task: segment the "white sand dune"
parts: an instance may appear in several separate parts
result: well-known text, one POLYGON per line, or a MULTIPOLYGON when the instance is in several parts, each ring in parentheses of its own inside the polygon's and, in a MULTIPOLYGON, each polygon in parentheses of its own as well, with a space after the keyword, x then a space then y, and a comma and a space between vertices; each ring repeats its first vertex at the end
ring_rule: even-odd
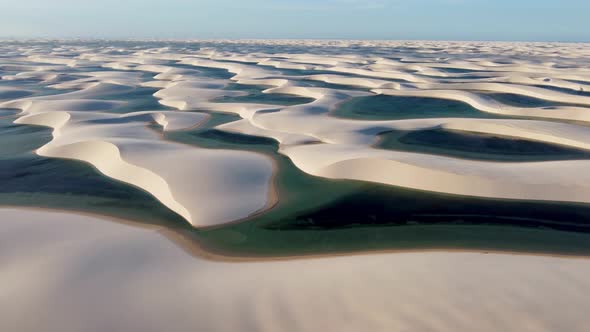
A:
POLYGON ((307 79, 322 81, 328 83, 335 84, 356 86, 368 88, 372 89, 383 88, 387 88, 400 89, 400 83, 383 80, 364 78, 351 77, 336 75, 328 75, 324 74, 322 75, 314 75, 306 77, 307 79))
POLYGON ((413 89, 403 90, 381 89, 375 89, 373 92, 386 95, 436 98, 454 100, 464 102, 483 112, 512 116, 531 117, 590 122, 590 114, 587 107, 565 106, 537 107, 518 107, 506 105, 494 100, 487 96, 466 91, 456 90, 425 90, 413 89))
POLYGON ((521 138, 583 149, 590 150, 590 132, 587 126, 567 124, 556 122, 535 121, 521 120, 522 121, 487 119, 482 119, 478 121, 459 119, 451 121, 446 121, 439 126, 446 130, 455 130, 467 132, 475 132, 485 134, 493 134, 505 137, 521 138))
POLYGON ((511 93, 550 101, 582 105, 586 106, 590 105, 590 97, 586 96, 572 95, 572 94, 549 90, 544 88, 523 85, 504 83, 439 83, 437 84, 416 84, 416 87, 423 89, 442 90, 465 90, 486 91, 502 93, 511 93))
POLYGON ((56 95, 23 99, 3 104, 4 107, 19 108, 23 111, 15 122, 20 124, 39 125, 53 128, 53 140, 37 150, 38 155, 81 160, 91 164, 104 174, 113 178, 139 187, 151 193, 164 204, 197 227, 213 226, 247 217, 272 204, 271 191, 272 162, 264 156, 243 151, 212 150, 163 141, 160 135, 147 127, 151 123, 158 123, 165 130, 183 130, 200 125, 209 118, 208 114, 194 112, 184 113, 169 111, 146 111, 121 114, 105 113, 117 106, 122 102, 83 98, 95 98, 104 94, 125 93, 130 87, 106 83, 96 83, 84 87, 78 91, 56 95))
POLYGON ((46 156, 78 159, 91 163, 108 176, 143 188, 197 227, 217 225, 244 218, 272 204, 272 161, 269 157, 246 151, 209 150, 167 141, 157 132, 145 126, 156 123, 166 131, 190 129, 207 121, 210 113, 232 113, 241 116, 240 120, 218 125, 217 130, 271 138, 279 143, 279 152, 290 158, 296 166, 307 173, 328 178, 360 180, 445 193, 498 198, 579 202, 590 203, 589 160, 573 160, 522 162, 503 162, 444 157, 435 154, 401 152, 374 148, 380 134, 393 130, 411 131, 434 129, 456 133, 475 133, 541 142, 586 150, 590 149, 590 94, 590 46, 582 44, 342 41, 226 41, 198 49, 175 46, 130 49, 112 47, 98 48, 75 45, 55 49, 48 46, 24 48, 8 57, 10 61, 0 67, 2 81, 28 84, 28 79, 38 80, 38 86, 57 91, 50 95, 8 98, 0 107, 23 110, 17 123, 54 127, 54 140, 36 151, 46 156), (446 118, 443 109, 437 117, 397 120, 371 121, 336 117, 333 112, 341 104, 354 98, 379 95, 448 99, 466 103, 480 111, 504 117, 500 119, 446 118), (284 94, 313 99, 305 104, 283 105, 279 102, 223 102, 231 98, 247 96, 246 90, 232 89, 237 84, 257 89, 270 97, 284 94), (142 87, 156 88, 154 96, 160 104, 179 111, 143 109, 126 112, 126 97, 142 87), (516 106, 503 103, 492 96, 500 93, 538 99, 549 106, 516 106), (265 51, 265 46, 301 48, 301 52, 265 51), (230 45, 257 46, 259 51, 240 52, 230 45), (233 76, 226 80, 213 69, 225 70, 233 76), (366 48, 361 52, 352 52, 353 47, 366 48))
POLYGON ((162 141, 157 134, 145 126, 154 121, 161 124, 165 130, 178 130, 197 125, 207 118, 206 114, 197 113, 179 114, 172 112, 146 112, 128 114, 124 116, 73 112, 57 112, 53 111, 20 117, 18 123, 48 126, 54 128, 54 140, 36 151, 39 155, 75 159, 89 162, 105 175, 137 186, 151 193, 164 204, 197 227, 210 226, 246 217, 266 207, 270 188, 270 178, 273 172, 271 162, 262 156, 240 151, 208 150, 162 141))
POLYGON ((207 260, 192 256, 168 240, 175 237, 168 230, 136 227, 99 218, 58 212, 0 209, 0 330, 26 332, 123 331, 317 331, 331 329, 342 331, 457 331, 508 332, 587 331, 587 318, 590 260, 584 259, 487 253, 451 252, 396 253, 280 261, 237 263, 207 260))
POLYGON ((284 148, 282 152, 288 155, 298 167, 310 174, 331 178, 345 178, 384 183, 409 188, 462 195, 499 198, 583 202, 590 203, 590 188, 587 184, 590 178, 583 170, 590 165, 588 161, 570 161, 511 163, 472 161, 438 156, 363 148, 353 145, 315 144, 311 145, 284 148))

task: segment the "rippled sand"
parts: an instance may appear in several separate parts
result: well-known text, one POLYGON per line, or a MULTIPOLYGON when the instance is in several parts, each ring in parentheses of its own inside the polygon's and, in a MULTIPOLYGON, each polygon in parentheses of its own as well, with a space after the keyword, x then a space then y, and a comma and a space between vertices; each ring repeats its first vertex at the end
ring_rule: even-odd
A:
POLYGON ((502 254, 430 252, 383 254, 281 261, 237 263, 207 260, 190 255, 161 234, 159 229, 119 223, 97 217, 38 210, 5 209, 0 213, 0 330, 61 332, 86 331, 318 331, 328 329, 349 331, 586 331, 590 265, 587 259, 502 254))

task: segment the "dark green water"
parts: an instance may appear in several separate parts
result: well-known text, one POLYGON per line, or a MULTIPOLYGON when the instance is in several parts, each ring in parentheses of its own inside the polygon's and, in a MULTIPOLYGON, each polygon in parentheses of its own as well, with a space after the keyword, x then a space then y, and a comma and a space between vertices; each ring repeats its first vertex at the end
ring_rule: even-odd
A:
POLYGON ((486 93, 486 97, 487 96, 494 100, 506 105, 517 107, 550 107, 554 106, 567 105, 572 106, 571 104, 555 102, 545 100, 523 95, 506 93, 486 93))
MULTIPOLYGON (((276 160, 279 170, 275 181, 281 202, 271 210, 240 223, 198 231, 178 230, 181 234, 215 252, 231 255, 275 256, 334 253, 371 250, 454 248, 486 250, 502 250, 546 253, 583 254, 590 253, 590 206, 579 204, 565 204, 485 199, 446 195, 353 181, 324 179, 308 175, 297 169, 288 158, 276 153, 278 146, 273 140, 223 132, 212 128, 212 124, 187 132, 166 133, 166 138, 204 148, 238 149, 262 153, 276 160)), ((214 124, 221 123, 214 115, 214 124)))
POLYGON ((349 101, 342 104, 332 113, 336 116, 350 119, 363 120, 393 120, 423 118, 461 118, 465 117, 472 118, 498 118, 500 117, 490 113, 482 112, 463 102, 441 99, 417 97, 407 97, 380 95, 354 98, 349 101))
POLYGON ((184 220, 166 208, 148 193, 129 185, 109 179, 86 163, 70 160, 40 157, 32 152, 51 139, 51 130, 43 127, 16 125, 12 123, 14 117, 0 118, 0 205, 9 206, 28 206, 83 211, 152 223, 175 225, 185 225, 184 220))
POLYGON ((469 132, 450 131, 437 128, 406 132, 402 131, 391 131, 381 134, 379 142, 374 146, 378 148, 402 151, 427 153, 451 157, 495 161, 515 161, 513 162, 583 159, 590 159, 590 155, 588 151, 555 144, 536 141, 469 132))
POLYGON ((247 95, 234 97, 226 96, 216 99, 215 102, 236 103, 255 103, 288 106, 292 105, 309 103, 314 101, 314 99, 284 94, 273 93, 271 94, 262 92, 269 87, 261 86, 246 85, 240 84, 232 83, 227 85, 226 90, 239 91, 244 93, 247 95))
MULTIPOLYGON (((590 205, 489 199, 447 195, 356 181, 326 179, 309 175, 299 170, 290 159, 278 153, 278 143, 268 138, 224 132, 215 128, 220 124, 238 120, 237 115, 213 114, 205 125, 193 130, 161 133, 166 139, 208 149, 234 149, 259 153, 274 159, 278 169, 275 180, 279 202, 270 210, 241 222, 197 231, 146 192, 132 186, 109 179, 86 163, 36 156, 33 151, 51 139, 51 129, 38 127, 14 125, 12 112, 0 110, 0 176, 0 205, 42 207, 90 212, 152 224, 161 225, 211 251, 236 256, 283 256, 388 250, 449 249, 500 250, 561 254, 590 254, 590 205)), ((512 162, 539 160, 590 159, 587 152, 561 146, 503 137, 431 129, 411 132, 389 132, 382 134, 378 148, 427 153, 463 158, 512 162)), ((440 99, 375 95, 350 99, 333 112, 335 116, 360 120, 382 120, 445 117, 496 118, 499 116, 478 111, 465 103, 440 99)), ((279 105, 307 104, 311 99, 279 94, 263 94, 265 87, 229 83, 225 89, 244 92, 245 96, 220 98, 217 102, 246 102, 279 105)), ((151 95, 157 90, 149 87, 103 96, 105 100, 125 100, 128 104, 112 111, 120 113, 149 110, 169 110, 151 95)), ((504 103, 521 107, 549 107, 555 104, 526 97, 503 94, 489 95, 504 103)), ((235 76, 225 70, 169 63, 177 68, 197 70, 203 78, 226 79, 235 76)), ((329 88, 367 90, 303 79, 300 85, 329 88)), ((278 73, 300 76, 319 73, 315 71, 277 70, 278 73)), ((63 93, 46 87, 34 88, 35 95, 63 93)), ((16 83, 25 88, 34 87, 40 82, 33 80, 16 83)), ((471 71, 449 71, 468 75, 471 71)), ((152 74, 145 74, 143 79, 148 80, 152 74)))
MULTIPOLYGON (((590 217, 590 207, 583 205, 480 199, 430 193, 384 186, 357 183, 357 187, 350 187, 349 194, 335 198, 319 206, 306 208, 302 205, 291 214, 278 214, 256 218, 247 222, 201 232, 198 237, 198 242, 213 251, 231 255, 273 256, 280 255, 332 254, 337 253, 374 250, 466 249, 473 250, 500 250, 525 252, 584 255, 590 253, 590 228, 587 221, 590 217)), ((328 187, 342 185, 337 182, 323 184, 328 187)), ((184 233, 189 237, 197 237, 184 233)))
POLYGON ((127 104, 109 111, 116 113, 125 113, 143 111, 173 110, 173 108, 160 104, 157 98, 152 95, 159 90, 155 88, 143 87, 139 87, 128 91, 106 95, 100 98, 104 100, 118 100, 123 101, 127 104))
POLYGON ((410 250, 440 248, 456 248, 486 250, 504 250, 545 253, 584 254, 590 253, 590 207, 583 205, 480 199, 430 193, 352 181, 323 179, 305 174, 296 168, 289 159, 277 153, 278 144, 270 139, 223 132, 212 128, 219 124, 235 120, 236 116, 215 114, 205 126, 189 131, 166 133, 167 139, 206 148, 240 149, 262 153, 277 161, 279 171, 276 178, 276 186, 281 201, 271 210, 241 223, 197 231, 144 191, 104 177, 88 164, 69 160, 42 158, 30 152, 50 139, 50 130, 46 128, 14 125, 11 118, 0 119, 0 183, 0 204, 41 207, 85 211, 162 225, 212 251, 229 255, 275 256, 335 253, 372 250, 410 250))

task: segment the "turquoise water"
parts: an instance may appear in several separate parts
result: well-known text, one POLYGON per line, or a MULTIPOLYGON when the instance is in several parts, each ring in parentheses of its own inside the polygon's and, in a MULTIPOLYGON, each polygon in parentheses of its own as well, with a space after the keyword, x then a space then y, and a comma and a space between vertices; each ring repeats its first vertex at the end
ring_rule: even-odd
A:
MULTIPOLYGON (((194 232, 183 230, 180 235, 198 242, 212 251, 229 255, 292 255, 330 253, 371 250, 453 248, 582 254, 590 253, 590 206, 579 204, 564 204, 471 198, 405 189, 356 181, 323 179, 306 174, 297 169, 289 159, 277 153, 278 144, 270 139, 224 132, 211 128, 223 121, 214 116, 211 123, 191 131, 164 133, 167 139, 193 145, 200 148, 237 149, 262 153, 274 159, 278 166, 276 184, 280 201, 272 210, 237 224, 194 232)), ((541 149, 528 156, 512 156, 512 160, 548 159, 559 158, 559 153, 580 153, 580 151, 562 151, 557 147, 536 146, 525 146, 528 150, 541 149), (547 153, 547 149, 555 154, 547 153)), ((467 151, 458 151, 464 157, 467 151)), ((512 151, 499 151, 508 155, 512 151)), ((226 117, 224 121, 231 121, 231 117, 226 117)))
MULTIPOLYGON (((37 156, 33 151, 51 140, 51 129, 13 124, 15 110, 0 109, 0 205, 42 207, 96 213, 151 224, 161 225, 211 251, 231 255, 281 256, 375 250, 452 248, 574 254, 590 254, 590 206, 583 204, 488 199, 440 194, 358 181, 326 179, 310 175, 298 169, 289 158, 279 152, 279 143, 270 138, 226 132, 215 127, 241 119, 236 115, 215 112, 203 126, 185 131, 162 132, 160 126, 150 126, 167 140, 187 144, 200 149, 229 149, 255 152, 271 158, 277 167, 274 183, 279 201, 270 210, 251 216, 240 222, 213 228, 197 230, 146 192, 133 186, 107 178, 88 164, 77 161, 37 156)), ((430 128, 412 131, 383 131, 375 144, 377 148, 467 159, 507 162, 590 159, 589 152, 569 147, 522 139, 430 128)), ((359 120, 397 120, 423 118, 510 118, 482 112, 463 102, 431 98, 373 95, 348 99, 333 110, 330 116, 359 120)), ((226 70, 179 64, 171 60, 165 63, 176 68, 194 70, 201 79, 226 80, 225 90, 242 92, 244 96, 222 97, 214 101, 222 103, 254 103, 276 105, 278 109, 286 106, 310 103, 313 99, 284 94, 263 93, 267 86, 247 85, 228 80, 235 75, 226 70)), ((132 90, 101 96, 102 100, 119 100, 127 103, 111 111, 117 113, 158 110, 164 112, 174 109, 160 104, 153 95, 158 89, 138 87, 132 90)), ((263 67, 278 75, 290 75, 301 86, 369 92, 366 88, 326 83, 307 79, 307 75, 325 73, 342 74, 324 70, 289 70, 263 67)), ((513 94, 488 94, 488 97, 515 107, 550 107, 560 104, 513 94)), ((33 97, 72 91, 51 89, 50 84, 33 80, 0 81, 0 85, 31 90, 33 97)), ((144 43, 111 43, 123 47, 169 47, 188 52, 210 44, 144 43)), ((86 71, 113 71, 99 66, 71 68, 69 80, 86 71)), ((319 50, 269 46, 265 52, 311 52, 319 50)), ((220 48, 227 51, 257 51, 256 46, 225 45, 220 48)), ((486 73, 457 69, 443 69, 448 73, 480 76, 486 73)), ((142 81, 153 80, 154 73, 143 73, 139 76, 142 81)), ((18 92, 1 98, 20 98, 29 93, 18 92)), ((376 54, 388 56, 388 50, 371 49, 376 54)), ((115 54, 130 55, 132 50, 118 50, 115 54)), ((103 43, 94 41, 87 46, 103 47, 103 43)), ((8 69, 2 74, 15 74, 8 69)))
POLYGON ((226 89, 232 91, 239 91, 246 94, 243 96, 238 96, 234 97, 226 96, 216 99, 215 102, 232 103, 255 103, 277 105, 288 106, 292 105, 309 103, 314 101, 314 99, 284 94, 273 93, 271 94, 262 92, 269 87, 238 84, 232 84, 227 85, 226 89))
POLYGON ((127 219, 139 220, 143 222, 170 225, 185 225, 184 220, 163 206, 149 194, 132 186, 107 178, 88 164, 71 160, 47 158, 36 155, 33 151, 51 139, 51 130, 43 127, 16 125, 12 123, 14 117, 0 118, 0 190, 0 205, 9 206, 27 206, 84 211, 127 219))
POLYGON ((544 142, 468 132, 449 131, 438 128, 407 132, 399 131, 390 131, 381 134, 379 142, 373 146, 380 148, 392 150, 427 153, 458 158, 498 161, 538 161, 584 159, 589 159, 590 155, 588 151, 555 144, 545 143, 544 142))
POLYGON ((359 97, 344 103, 333 112, 335 116, 352 119, 363 120, 394 120, 420 118, 459 118, 463 117, 476 118, 498 118, 500 117, 490 113, 482 112, 463 102, 441 99, 417 97, 404 97, 381 95, 373 95, 375 96, 359 97))
POLYGON ((574 104, 569 104, 565 103, 553 102, 537 98, 515 94, 503 93, 488 93, 485 95, 503 104, 516 107, 541 107, 564 106, 577 106, 574 104))

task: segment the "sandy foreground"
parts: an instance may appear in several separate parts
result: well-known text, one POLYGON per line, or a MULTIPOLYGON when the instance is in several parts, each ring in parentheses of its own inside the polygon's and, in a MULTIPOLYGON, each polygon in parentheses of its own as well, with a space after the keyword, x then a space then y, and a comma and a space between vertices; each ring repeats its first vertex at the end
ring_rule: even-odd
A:
POLYGON ((0 211, 0 331, 7 331, 309 331, 587 331, 590 283, 590 259, 462 252, 428 252, 380 254, 262 262, 219 262, 194 257, 163 236, 157 229, 132 226, 97 217, 60 212, 6 208, 0 211))

